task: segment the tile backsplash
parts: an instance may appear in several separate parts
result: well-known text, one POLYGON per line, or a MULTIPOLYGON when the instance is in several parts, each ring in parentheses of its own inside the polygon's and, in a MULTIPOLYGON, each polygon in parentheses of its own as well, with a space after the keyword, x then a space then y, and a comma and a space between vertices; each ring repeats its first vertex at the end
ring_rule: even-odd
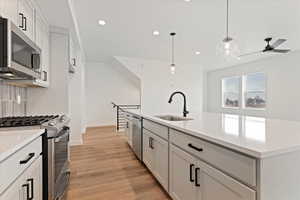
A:
POLYGON ((27 93, 27 88, 20 87, 9 85, 8 85, 3 81, 0 80, 0 117, 15 116, 22 116, 26 115, 27 93))

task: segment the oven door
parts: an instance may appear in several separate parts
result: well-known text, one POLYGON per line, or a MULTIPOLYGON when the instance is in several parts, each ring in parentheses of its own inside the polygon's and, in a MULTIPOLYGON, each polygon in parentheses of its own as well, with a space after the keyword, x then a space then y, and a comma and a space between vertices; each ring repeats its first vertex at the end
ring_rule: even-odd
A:
POLYGON ((55 167, 54 176, 54 182, 55 184, 54 189, 54 193, 55 199, 59 199, 59 197, 63 195, 68 185, 69 181, 69 174, 70 176, 69 167, 68 157, 69 153, 69 143, 70 131, 69 127, 64 127, 63 129, 55 139, 54 137, 54 169, 55 167))

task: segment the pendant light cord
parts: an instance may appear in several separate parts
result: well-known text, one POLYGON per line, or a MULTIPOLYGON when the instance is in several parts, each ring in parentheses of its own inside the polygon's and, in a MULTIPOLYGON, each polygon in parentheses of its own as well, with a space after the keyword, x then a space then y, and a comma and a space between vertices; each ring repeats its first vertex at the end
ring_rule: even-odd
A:
POLYGON ((229 35, 229 0, 227 0, 227 8, 226 23, 226 36, 228 39, 229 35))
POLYGON ((172 38, 172 64, 170 65, 175 66, 175 62, 174 64, 175 60, 174 62, 175 58, 174 60, 175 55, 174 57, 175 52, 174 48, 175 50, 174 38, 176 34, 177 33, 172 33, 170 34, 172 38))

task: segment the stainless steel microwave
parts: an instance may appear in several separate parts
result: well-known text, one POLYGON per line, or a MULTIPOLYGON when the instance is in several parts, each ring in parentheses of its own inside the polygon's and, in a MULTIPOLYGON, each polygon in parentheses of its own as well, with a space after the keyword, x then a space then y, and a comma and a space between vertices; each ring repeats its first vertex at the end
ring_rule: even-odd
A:
POLYGON ((41 49, 18 27, 12 22, 8 19, 4 18, 0 18, 0 79, 17 80, 31 80, 39 78, 41 73, 41 65, 40 61, 41 59, 41 49))

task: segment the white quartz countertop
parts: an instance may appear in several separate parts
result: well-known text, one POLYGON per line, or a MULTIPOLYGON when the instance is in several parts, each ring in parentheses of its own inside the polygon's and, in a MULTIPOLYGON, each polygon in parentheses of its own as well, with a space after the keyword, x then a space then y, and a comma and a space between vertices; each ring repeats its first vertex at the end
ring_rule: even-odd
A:
POLYGON ((35 129, 33 130, 11 130, 1 131, 0 129, 0 163, 11 155, 18 151, 20 149, 28 144, 37 138, 46 131, 43 129, 35 129))
POLYGON ((216 113, 202 113, 194 116, 190 115, 189 118, 193 118, 195 120, 187 121, 173 122, 160 119, 154 116, 160 115, 145 114, 139 111, 128 110, 128 112, 133 114, 142 116, 144 118, 183 132, 188 134, 226 147, 240 152, 256 158, 265 158, 295 151, 300 151, 300 121, 292 121, 254 117, 250 116, 216 113))

